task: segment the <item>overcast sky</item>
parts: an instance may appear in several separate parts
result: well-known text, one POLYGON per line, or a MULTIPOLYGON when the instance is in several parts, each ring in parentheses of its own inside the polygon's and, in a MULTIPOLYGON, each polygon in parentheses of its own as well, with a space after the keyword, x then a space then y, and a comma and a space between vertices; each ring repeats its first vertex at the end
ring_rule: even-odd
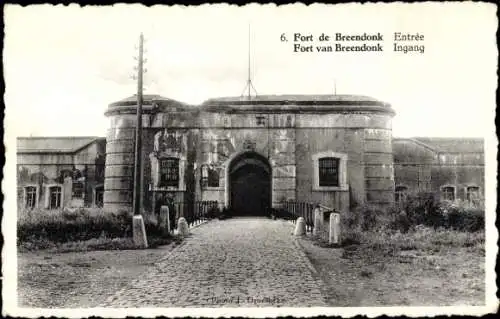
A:
POLYGON ((5 43, 4 54, 7 110, 6 127, 17 136, 64 135, 88 135, 105 136, 108 122, 103 114, 108 104, 136 93, 136 85, 130 77, 133 73, 135 47, 141 30, 145 36, 146 58, 145 93, 161 95, 189 103, 200 103, 208 98, 240 95, 245 85, 247 73, 247 27, 251 23, 253 83, 259 94, 332 94, 335 80, 338 94, 354 94, 367 95, 390 103, 397 113, 393 121, 393 136, 450 136, 479 137, 494 134, 494 117, 497 55, 495 34, 497 23, 494 9, 491 5, 468 3, 449 4, 427 4, 327 5, 277 7, 273 5, 240 7, 223 5, 194 7, 145 7, 134 5, 117 5, 110 7, 49 6, 7 7, 5 11, 5 43), (296 32, 318 35, 323 33, 333 36, 337 31, 347 34, 381 32, 384 36, 384 53, 293 53, 292 35, 296 32), (392 52, 392 35, 398 31, 424 34, 425 54, 405 54, 392 52), (286 43, 280 42, 281 33, 286 33, 290 41, 286 43))

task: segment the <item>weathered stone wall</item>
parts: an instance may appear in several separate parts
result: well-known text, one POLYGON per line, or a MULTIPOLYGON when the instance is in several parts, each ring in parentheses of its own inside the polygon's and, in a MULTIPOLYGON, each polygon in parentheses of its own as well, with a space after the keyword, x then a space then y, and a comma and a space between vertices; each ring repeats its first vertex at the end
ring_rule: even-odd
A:
POLYGON ((295 198, 295 131, 293 127, 292 116, 287 114, 236 114, 214 113, 201 113, 200 118, 200 143, 198 150, 197 163, 199 167, 206 164, 211 165, 219 172, 219 187, 200 187, 200 198, 204 200, 216 200, 228 203, 227 169, 231 159, 238 154, 250 150, 258 153, 268 159, 272 170, 272 199, 273 205, 277 205, 284 198, 295 198), (256 117, 261 117, 261 122, 257 122, 256 117))
POLYGON ((95 203, 95 189, 97 185, 102 184, 103 181, 96 177, 97 164, 96 159, 104 154, 105 141, 99 140, 73 153, 41 152, 21 152, 17 154, 17 184, 18 192, 17 201, 19 209, 24 209, 25 205, 25 199, 24 188, 28 186, 32 186, 36 188, 37 195, 36 208, 48 208, 48 188, 52 186, 61 186, 61 193, 62 207, 74 207, 93 206, 95 203), (81 180, 83 185, 83 198, 73 198, 72 193, 73 182, 72 178, 63 178, 74 170, 78 170, 84 179, 81 180))
POLYGON ((412 193, 432 191, 431 178, 431 174, 432 166, 437 156, 434 151, 416 143, 398 142, 394 143, 393 148, 395 180, 395 185, 407 187, 409 192, 412 193))
MULTIPOLYGON (((230 196, 228 170, 231 160, 243 152, 253 151, 268 159, 271 170, 272 206, 277 207, 285 200, 295 200, 320 203, 345 212, 353 205, 361 205, 367 202, 384 205, 392 203, 394 196, 394 174, 392 156, 391 113, 384 110, 378 113, 369 109, 358 112, 345 111, 350 108, 357 109, 357 104, 351 106, 345 103, 336 111, 327 106, 312 100, 313 107, 292 105, 288 107, 253 104, 254 108, 223 105, 212 105, 208 108, 166 104, 156 109, 148 105, 143 120, 143 157, 144 181, 143 201, 145 209, 152 210, 155 202, 154 194, 158 192, 171 192, 177 201, 214 200, 228 206, 230 196), (181 158, 182 184, 177 190, 158 190, 154 182, 159 173, 155 167, 155 141, 158 133, 167 130, 183 141, 184 149, 172 156, 181 158), (341 174, 344 184, 334 189, 320 189, 313 185, 318 171, 312 158, 322 152, 331 152, 346 159, 341 174), (219 174, 219 186, 209 185, 200 177, 208 169, 219 174)), ((133 156, 135 117, 131 109, 115 107, 110 113, 111 127, 108 133, 108 147, 105 190, 105 202, 108 207, 131 207, 132 199, 133 156)))
POLYGON ((440 152, 439 150, 434 150, 417 141, 409 139, 401 139, 394 143, 395 181, 395 186, 404 186, 408 188, 408 191, 413 193, 421 191, 432 192, 439 194, 443 186, 452 186, 456 187, 456 198, 466 200, 466 188, 469 186, 479 186, 481 193, 484 197, 484 153, 477 152, 465 153, 440 152))
POLYGON ((394 201, 394 173, 392 147, 392 142, 391 121, 386 117, 373 115, 370 119, 371 127, 364 129, 364 155, 365 177, 366 200, 368 204, 380 206, 386 206, 391 205, 394 201))
POLYGON ((107 132, 106 163, 104 189, 104 204, 105 208, 114 210, 123 209, 129 210, 132 206, 134 165, 135 125, 136 120, 135 115, 131 114, 120 114, 122 115, 110 117, 110 127, 107 132))
POLYGON ((392 203, 393 193, 393 174, 391 146, 391 119, 389 115, 360 114, 318 114, 298 115, 297 133, 297 168, 298 200, 318 202, 322 204, 345 212, 350 206, 361 205, 367 202, 386 205, 392 203), (348 186, 347 190, 327 191, 313 190, 313 163, 311 159, 315 153, 329 151, 346 154, 347 158, 347 180, 348 186))
POLYGON ((452 185, 456 187, 456 198, 464 200, 466 199, 466 188, 469 186, 476 186, 480 187, 480 192, 484 197, 484 187, 485 183, 484 178, 484 162, 482 154, 440 154, 432 165, 431 172, 432 177, 431 188, 434 192, 439 192, 442 186, 448 185, 452 185))

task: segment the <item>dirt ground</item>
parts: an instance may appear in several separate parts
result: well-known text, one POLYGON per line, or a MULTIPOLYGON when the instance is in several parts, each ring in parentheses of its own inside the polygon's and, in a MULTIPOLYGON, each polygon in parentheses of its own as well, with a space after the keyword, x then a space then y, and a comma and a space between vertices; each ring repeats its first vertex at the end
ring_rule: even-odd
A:
MULTIPOLYGON (((485 305, 485 284, 484 253, 472 247, 464 248, 450 248, 445 250, 424 252, 416 250, 403 251, 396 254, 385 254, 364 249, 360 246, 349 248, 323 248, 308 239, 300 239, 300 243, 325 285, 324 292, 330 305, 339 307, 350 306, 385 306, 402 305, 420 306, 485 305)), ((18 253, 18 279, 19 307, 96 307, 121 288, 126 287, 129 283, 171 252, 176 244, 172 244, 155 249, 119 251, 97 251, 73 253, 53 253, 41 251, 33 253, 18 253)))
POLYGON ((358 306, 430 306, 485 305, 485 260, 484 253, 472 248, 451 248, 435 252, 414 250, 404 251, 394 254, 386 254, 379 252, 368 251, 359 246, 345 249, 341 248, 322 248, 309 239, 301 239, 300 243, 324 283, 329 305, 337 307, 358 306))
POLYGON ((107 251, 96 251, 73 253, 51 253, 42 251, 26 253, 18 253, 18 297, 20 307, 41 307, 45 308, 68 307, 89 308, 98 306, 118 290, 126 286, 134 279, 138 277, 150 267, 169 253, 176 244, 172 244, 154 249, 143 250, 107 251))

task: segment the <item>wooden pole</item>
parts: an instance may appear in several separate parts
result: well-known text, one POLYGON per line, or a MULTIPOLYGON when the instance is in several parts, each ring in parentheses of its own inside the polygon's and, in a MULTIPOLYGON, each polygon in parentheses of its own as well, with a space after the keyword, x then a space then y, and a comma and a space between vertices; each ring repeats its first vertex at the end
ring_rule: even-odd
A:
POLYGON ((135 137, 135 151, 134 174, 134 183, 133 206, 133 211, 134 215, 140 215, 141 213, 142 178, 142 167, 141 163, 142 155, 142 116, 143 94, 143 34, 141 33, 139 41, 138 71, 137 80, 137 117, 135 137))

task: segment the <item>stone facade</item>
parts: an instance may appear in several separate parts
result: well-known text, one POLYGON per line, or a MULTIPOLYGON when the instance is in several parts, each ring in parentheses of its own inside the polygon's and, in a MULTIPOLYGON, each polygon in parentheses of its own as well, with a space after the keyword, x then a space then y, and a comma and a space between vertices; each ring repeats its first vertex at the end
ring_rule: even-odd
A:
MULTIPOLYGON (((482 139, 413 138, 392 138, 392 120, 394 113, 389 105, 369 97, 336 95, 324 96, 297 95, 220 98, 209 100, 197 107, 155 95, 144 96, 142 162, 143 179, 142 201, 145 211, 157 211, 168 196, 177 204, 195 203, 199 201, 217 201, 221 208, 230 208, 239 203, 239 209, 256 210, 281 207, 285 200, 318 203, 344 212, 363 204, 382 206, 391 205, 408 194, 421 191, 437 193, 442 199, 474 201, 484 195, 484 148, 482 139)), ((22 208, 41 208, 101 206, 109 210, 132 210, 136 111, 136 96, 110 104, 106 113, 111 121, 106 138, 82 137, 44 138, 18 138, 18 205, 22 208)))
POLYGON ((18 209, 56 209, 64 207, 94 207, 103 205, 105 153, 106 142, 104 138, 90 137, 19 137, 17 141, 17 173, 18 209))
MULTIPOLYGON (((192 106, 158 96, 145 96, 143 122, 143 201, 145 209, 153 210, 157 194, 169 194, 178 202, 205 200, 215 200, 225 207, 231 207, 231 165, 238 161, 244 160, 249 163, 251 154, 257 154, 270 169, 270 205, 276 209, 286 200, 316 202, 340 210, 348 210, 351 206, 364 204, 389 205, 393 202, 394 184, 391 123, 394 113, 388 104, 367 97, 334 95, 330 96, 268 96, 211 99, 199 106, 192 106), (338 165, 335 169, 338 182, 333 186, 320 186, 318 182, 320 158, 338 158, 338 165), (176 159, 178 164, 179 183, 173 186, 160 186, 160 164, 163 159, 176 159)), ((107 137, 106 176, 104 202, 106 207, 116 209, 123 208, 130 209, 132 202, 133 155, 136 97, 131 98, 110 104, 107 113, 111 124, 107 137)))
POLYGON ((395 182, 396 193, 400 193, 404 197, 404 193, 431 192, 437 194, 440 199, 454 201, 459 200, 471 202, 481 202, 484 198, 484 140, 476 138, 463 139, 451 138, 429 138, 415 137, 417 138, 394 139, 393 144, 394 152, 395 182))

